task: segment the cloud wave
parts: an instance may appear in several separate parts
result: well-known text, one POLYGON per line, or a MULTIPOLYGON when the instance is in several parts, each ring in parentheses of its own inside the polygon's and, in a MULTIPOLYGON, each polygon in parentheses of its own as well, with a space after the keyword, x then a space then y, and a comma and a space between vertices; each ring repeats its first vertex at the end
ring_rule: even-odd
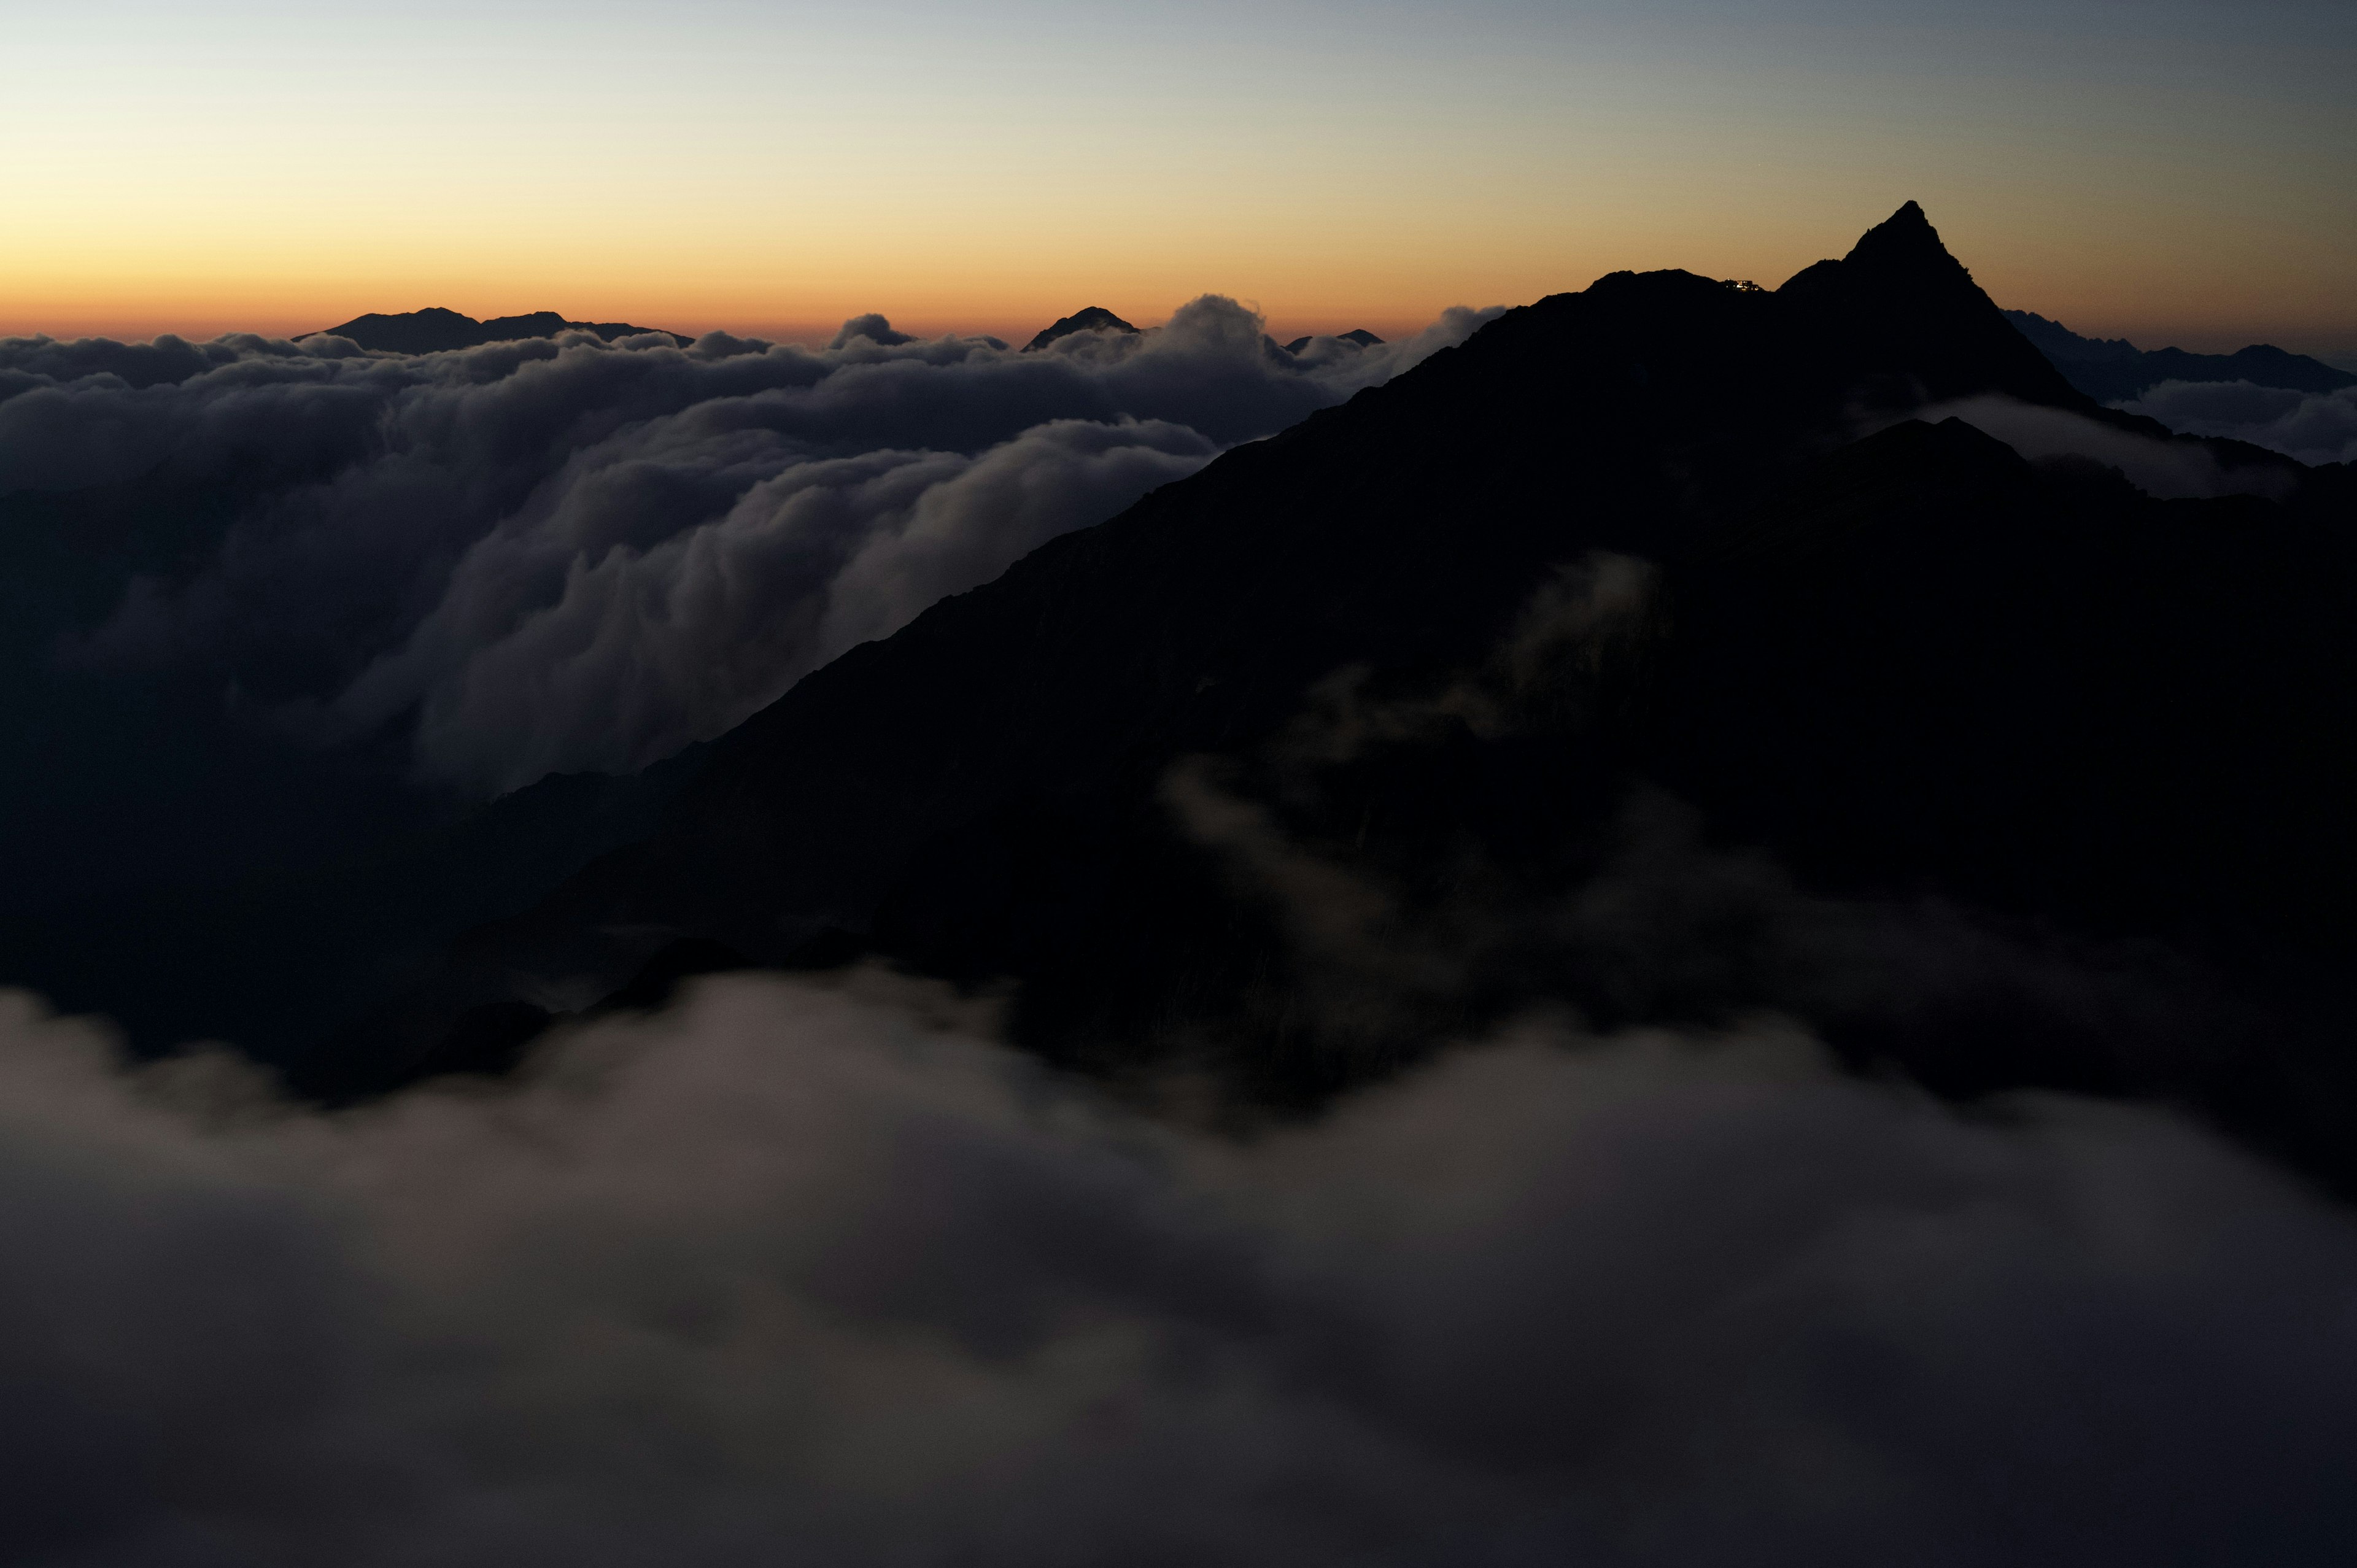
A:
POLYGON ((730 726, 856 641, 889 633, 940 596, 978 585, 1050 536, 1100 521, 1236 443, 1269 435, 1468 336, 1493 313, 1454 309, 1414 339, 1368 348, 1319 338, 1296 357, 1273 349, 1251 310, 1205 295, 1147 334, 1078 333, 1034 355, 980 338, 914 339, 863 316, 820 350, 712 334, 683 349, 659 334, 606 343, 587 333, 418 357, 362 354, 342 339, 0 340, 0 492, 135 493, 154 526, 175 531, 171 566, 140 575, 75 654, 97 668, 205 670, 245 703, 316 738, 336 740, 413 725, 414 767, 427 779, 479 792, 511 789, 554 769, 631 769, 730 726))

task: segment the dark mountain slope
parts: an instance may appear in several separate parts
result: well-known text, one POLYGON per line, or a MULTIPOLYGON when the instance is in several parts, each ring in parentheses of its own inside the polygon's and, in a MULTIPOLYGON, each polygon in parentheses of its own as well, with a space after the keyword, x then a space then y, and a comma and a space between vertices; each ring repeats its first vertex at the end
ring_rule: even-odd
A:
POLYGON ((2080 390, 2102 403, 2133 400, 2149 388, 2169 380, 2205 382, 2247 381, 2257 385, 2322 393, 2357 383, 2357 375, 2270 345, 2251 345, 2228 355, 2198 354, 2174 348, 2142 351, 2125 339, 2093 339, 2073 333, 2059 323, 2030 312, 2007 310, 2004 315, 2080 390))
POLYGON ((1791 278, 1776 294, 1800 308, 1823 346, 1821 351, 1872 378, 1874 394, 1883 406, 1900 407, 1985 391, 2002 391, 2031 402, 2079 407, 2085 400, 1994 307, 1963 265, 1946 252, 1920 207, 1911 200, 1888 221, 1868 231, 1840 263, 1820 262, 1791 278))
POLYGON ((552 1013, 660 994, 676 975, 728 962, 828 965, 862 952, 970 986, 1010 985, 1016 1036, 1054 1058, 1113 1073, 1183 1059, 1275 1103, 1310 1099, 1533 1004, 1571 1005, 1602 1025, 1720 1023, 1766 1010, 1803 1017, 1849 1059, 1964 1095, 2035 1084, 2181 1098, 2338 1183, 2357 1184, 2346 978, 2357 950, 2357 846, 2342 806, 2357 787, 2357 663, 2349 476, 2283 464, 2289 500, 2157 501, 2093 464, 2031 465, 1965 424, 1903 422, 1857 441, 1859 410, 1993 391, 2104 418, 2011 330, 1911 209, 1773 295, 1675 273, 1617 275, 1517 312, 1416 372, 1220 461, 825 669, 715 746, 645 839, 598 859, 526 915, 470 932, 432 985, 300 1066, 316 1090, 359 1093, 428 1070, 507 1061, 552 1013))
POLYGON ((1722 844, 1765 844, 1813 891, 1898 906, 1933 897, 2013 934, 2012 974, 1932 986, 1932 998, 1853 1010, 1854 1038, 1942 1087, 1968 1090, 2040 1083, 2187 1095, 2346 1181, 2357 1085, 2346 1044, 2351 963, 2357 956, 2357 834, 2344 805, 2357 783, 2357 640, 2346 611, 2357 589, 2351 491, 2340 476, 2321 476, 2289 507, 2246 498, 2159 502, 2098 470, 2036 470, 1967 425, 1903 425, 1839 454, 1760 512, 1667 571, 1662 656, 1620 742, 1646 776, 1697 807, 1722 844))
MULTIPOLYGON (((2340 610, 2354 588, 2342 496, 2327 517, 2247 499, 2158 503, 2101 474, 2040 472, 1968 426, 1903 424, 1830 457, 1757 508, 1647 573, 1642 596, 1533 659, 1528 618, 1501 660, 1363 682, 1216 776, 1324 870, 1382 890, 1383 962, 1345 977, 1387 1015, 1380 1026, 1260 1016, 1243 1037, 1318 1051, 1399 1046, 1552 996, 1609 1022, 1716 1017, 1762 1004, 1801 1013, 1849 1046, 1961 1091, 2033 1082, 2217 1094, 2266 1077, 2253 1058, 2333 1063, 2342 978, 2357 944, 2357 841, 2339 803, 2357 780, 2357 642, 2340 610), (1662 834, 1661 792, 1698 809, 1700 835, 1662 834), (1790 886, 1739 858, 1757 845, 1800 878, 1790 886), (1439 953, 1446 985, 1398 981, 1439 953), (2262 1029, 2233 998, 2264 995, 2276 1016, 2262 1029)), ((1212 1033, 1312 989, 1295 933, 1222 893, 1222 875, 1173 829, 1168 776, 1078 801, 1051 789, 928 844, 874 919, 877 945, 938 973, 1025 976, 1024 1018, 1052 1046, 1212 1033)))
MULTIPOLYGON (((831 930, 849 930, 925 967, 967 979, 1025 976, 1024 1026, 1045 1049, 1126 1051, 1143 1037, 1226 1030, 1245 1056, 1275 1036, 1239 1013, 1242 978, 1277 961, 1259 904, 1235 898, 1216 859, 1175 834, 1165 792, 1174 761, 1200 751, 1253 757, 1296 719, 1311 687, 1346 666, 1364 669, 1370 690, 1412 690, 1480 666, 1558 567, 1600 551, 1682 559, 1851 438, 1861 410, 1982 392, 2093 411, 1982 295, 1911 203, 1837 263, 1820 263, 1772 295, 1681 274, 1619 274, 1514 313, 1413 373, 1155 494, 1111 524, 1048 545, 989 586, 940 605, 894 639, 855 650, 721 741, 649 840, 602 859, 526 917, 475 932, 431 989, 307 1069, 323 1084, 401 1074, 465 1008, 517 1001, 576 1007, 619 986, 667 942, 694 938, 774 963, 831 930), (1128 941, 1114 894, 1193 913, 1128 941), (1083 950, 1110 983, 1092 986, 1060 955, 1083 950)), ((1508 768, 1488 742, 1458 754, 1469 777, 1447 788, 1414 769, 1429 819, 1399 850, 1427 881, 1491 786, 1527 803, 1534 779, 1555 779, 1570 829, 1519 830, 1559 886, 1595 868, 1631 760, 1589 737, 1554 761, 1508 768)))
MULTIPOLYGON (((542 311, 480 321, 440 306, 396 314, 370 313, 323 331, 328 335, 344 338, 371 351, 419 354, 452 351, 497 341, 552 338, 565 331, 590 331, 608 340, 659 330, 620 323, 591 323, 568 320, 556 312, 542 311)), ((666 334, 684 345, 689 339, 675 334, 666 334)))

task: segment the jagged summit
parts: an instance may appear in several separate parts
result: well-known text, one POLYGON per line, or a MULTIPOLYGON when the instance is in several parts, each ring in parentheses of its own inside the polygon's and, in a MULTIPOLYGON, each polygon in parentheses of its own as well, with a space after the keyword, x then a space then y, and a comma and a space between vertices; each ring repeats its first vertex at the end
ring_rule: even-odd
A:
POLYGON ((1969 272, 1947 250, 1920 204, 1910 199, 1883 222, 1868 230, 1843 260, 1852 265, 1899 273, 1951 273, 1969 278, 1969 272))
MULTIPOLYGON (((552 310, 480 320, 445 307, 429 307, 407 313, 369 313, 324 330, 324 335, 344 338, 370 351, 416 354, 453 351, 492 342, 552 338, 565 331, 589 331, 608 340, 659 330, 624 323, 573 321, 552 310)), ((683 345, 690 340, 680 334, 667 334, 683 345)))
POLYGON ((1878 384, 1859 389, 1865 401, 1897 407, 1990 390, 2027 401, 2083 409, 2093 406, 2006 317, 1946 248, 1921 206, 1910 199, 1881 223, 1868 230, 1842 259, 1820 261, 1794 274, 1775 294, 1809 321, 1823 346, 1878 377, 1878 384))
POLYGON ((1060 319, 1036 335, 1025 347, 1024 353, 1038 350, 1064 337, 1082 331, 1110 329, 1126 334, 1135 334, 1140 330, 1105 307, 1091 306, 1060 319))
POLYGON ((1885 289, 1933 289, 1951 294, 1961 285, 1975 289, 1968 270, 1949 252, 1920 204, 1910 199, 1884 221, 1867 230, 1839 262, 1823 261, 1804 269, 1786 283, 1779 293, 1796 290, 1804 294, 1832 276, 1841 275, 1856 281, 1870 280, 1885 289))

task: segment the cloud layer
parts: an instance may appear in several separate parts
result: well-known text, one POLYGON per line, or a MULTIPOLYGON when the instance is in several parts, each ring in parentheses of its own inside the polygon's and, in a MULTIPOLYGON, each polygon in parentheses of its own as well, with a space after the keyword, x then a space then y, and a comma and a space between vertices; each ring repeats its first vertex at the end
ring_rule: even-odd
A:
POLYGON ((2147 390, 2137 400, 2119 405, 2129 413, 2154 418, 2183 434, 2235 439, 2281 451, 2309 466, 2357 461, 2357 387, 2320 394, 2257 386, 2248 382, 2201 382, 2167 381, 2147 390))
POLYGON ((0 1240, 8 1250, 0 1432, 16 1476, 0 1533, 24 1560, 79 1563, 2327 1563, 2357 1542, 2344 1466, 2357 1445, 2357 1227, 2274 1174, 2163 1113, 2045 1096, 1964 1118, 1899 1089, 1841 1079, 1795 1030, 1599 1039, 1539 1021, 1303 1126, 1222 1138, 1120 1110, 1050 1078, 929 998, 741 979, 706 983, 681 1012, 572 1036, 512 1090, 434 1089, 333 1117, 274 1103, 221 1060, 120 1071, 91 1031, 9 999, 0 1026, 0 1240))
POLYGON ((414 763, 425 777, 479 792, 515 787, 553 769, 633 768, 730 726, 852 643, 889 633, 940 596, 983 583, 1049 536, 1100 521, 1237 442, 1271 434, 1469 335, 1490 314, 1453 310, 1415 339, 1371 348, 1317 338, 1297 357, 1273 349, 1243 306, 1205 295, 1149 334, 1080 333, 1028 356, 980 338, 909 339, 877 316, 854 319, 823 351, 711 334, 684 350, 659 334, 606 344, 585 333, 420 357, 362 355, 341 340, 0 341, 0 492, 135 492, 159 527, 179 527, 171 567, 142 575, 75 652, 98 668, 207 670, 241 700, 316 738, 339 739, 414 723, 414 763))

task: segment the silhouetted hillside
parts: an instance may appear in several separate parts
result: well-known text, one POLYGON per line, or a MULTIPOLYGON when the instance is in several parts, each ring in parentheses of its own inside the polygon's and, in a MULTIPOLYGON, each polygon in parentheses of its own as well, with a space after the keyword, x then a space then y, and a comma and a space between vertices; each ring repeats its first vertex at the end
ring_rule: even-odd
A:
POLYGON ((2030 312, 2009 310, 2003 314, 2081 390, 2102 403, 2125 402, 2166 381, 2247 382, 2314 393, 2357 384, 2357 375, 2269 345, 2251 345, 2228 355, 2196 354, 2174 348, 2142 351, 2124 339, 2092 339, 2072 332, 2059 323, 2030 312))
POLYGON ((1862 1064, 1889 1060, 1953 1093, 2038 1083, 2187 1097, 2311 1165, 2341 1173, 2354 1095, 2334 1012, 2357 933, 2357 845, 2341 806, 2357 781, 2357 649, 2350 632, 2349 478, 2257 455, 2288 499, 2157 500, 2091 464, 2036 467, 1965 424, 1904 422, 1857 442, 1877 411, 1993 392, 2159 444, 2166 431, 2098 409, 2007 323, 1910 203, 1849 252, 1763 293, 1681 273, 1620 274, 1514 312, 1411 374, 1220 461, 825 668, 716 745, 645 841, 604 856, 527 916, 473 932, 433 984, 306 1067, 323 1088, 394 1080, 491 1025, 508 1049, 537 1026, 519 998, 606 995, 682 940, 770 964, 834 963, 862 950, 972 986, 1013 983, 1017 1036, 1049 1056, 1114 1072, 1182 1058, 1280 1100, 1317 1094, 1535 1002, 1572 1005, 1607 1025, 1798 1012, 1862 1064))
MULTIPOLYGON (((565 331, 589 331, 608 340, 660 330, 619 323, 572 322, 554 312, 544 311, 479 321, 447 308, 433 307, 402 314, 367 314, 324 331, 328 335, 344 338, 371 351, 417 354, 450 351, 498 341, 552 338, 565 331)), ((675 334, 667 334, 683 345, 689 339, 675 334)))

